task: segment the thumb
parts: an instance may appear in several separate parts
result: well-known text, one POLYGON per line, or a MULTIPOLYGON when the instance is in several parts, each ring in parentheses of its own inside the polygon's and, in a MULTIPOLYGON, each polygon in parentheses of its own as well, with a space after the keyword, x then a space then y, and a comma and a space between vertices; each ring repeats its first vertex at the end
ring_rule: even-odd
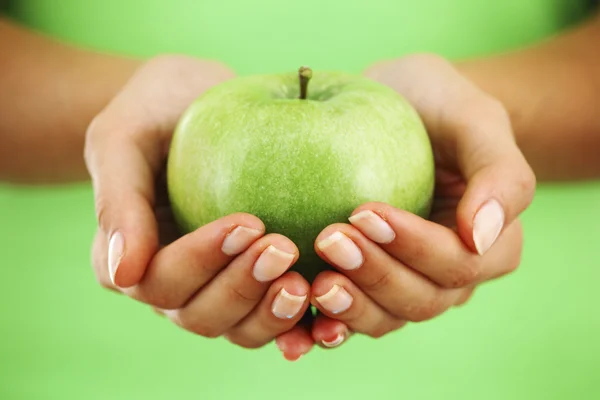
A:
POLYGON ((440 57, 433 55, 422 54, 380 63, 366 71, 367 76, 386 84, 401 93, 411 102, 424 120, 436 151, 436 162, 458 170, 467 183, 466 190, 458 205, 456 220, 459 236, 472 251, 483 254, 492 246, 504 227, 509 225, 532 201, 535 188, 535 177, 514 139, 509 118, 502 105, 482 92, 456 70, 452 64, 440 57))
POLYGON ((456 129, 462 128, 461 134, 456 136, 461 138, 457 143, 457 164, 467 183, 466 190, 458 205, 457 214, 457 226, 459 235, 471 249, 482 255, 491 247, 504 228, 514 220, 529 206, 534 196, 536 181, 534 174, 517 145, 512 134, 509 120, 501 106, 493 105, 481 112, 475 120, 471 118, 468 124, 456 124, 456 129))
POLYGON ((150 261, 158 249, 159 244, 157 224, 154 211, 154 172, 152 166, 158 164, 157 160, 152 160, 144 154, 144 149, 137 145, 132 135, 121 132, 101 132, 94 122, 88 131, 85 152, 86 163, 92 179, 95 196, 95 204, 100 233, 106 236, 107 248, 101 250, 107 253, 107 265, 95 267, 108 268, 113 285, 124 288, 136 285, 141 280, 150 261))

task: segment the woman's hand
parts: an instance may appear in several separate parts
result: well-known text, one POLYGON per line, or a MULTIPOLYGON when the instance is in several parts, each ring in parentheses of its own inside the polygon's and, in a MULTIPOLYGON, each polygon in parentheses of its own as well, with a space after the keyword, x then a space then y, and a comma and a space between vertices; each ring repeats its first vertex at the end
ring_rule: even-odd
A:
POLYGON ((173 131, 180 116, 190 103, 208 88, 232 77, 232 73, 220 64, 179 56, 163 56, 150 61, 138 70, 121 91, 93 121, 87 132, 85 158, 93 183, 99 228, 93 245, 93 264, 96 275, 101 284, 154 307, 183 328, 206 337, 226 336, 230 341, 245 347, 259 347, 271 341, 275 336, 292 328, 299 320, 308 306, 309 285, 299 274, 285 271, 298 259, 298 249, 288 238, 274 234, 265 235, 265 227, 258 218, 247 214, 234 214, 211 223, 179 238, 169 205, 165 179, 165 163, 173 131))
MULTIPOLYGON (((367 75, 397 90, 414 105, 424 121, 430 135, 436 162, 436 186, 433 210, 429 221, 382 203, 371 203, 360 206, 349 217, 349 224, 335 224, 324 229, 317 239, 315 246, 320 256, 338 271, 322 272, 311 285, 311 302, 322 312, 313 325, 312 338, 327 347, 341 344, 352 331, 378 337, 404 326, 407 321, 416 322, 428 320, 467 300, 477 285, 509 273, 519 266, 522 244, 522 234, 518 216, 532 201, 535 188, 535 177, 515 142, 508 117, 501 104, 481 91, 458 73, 450 63, 436 56, 418 55, 376 65, 367 71, 367 75)), ((297 329, 278 338, 278 343, 284 352, 304 352, 309 346, 299 347, 294 344, 300 335, 297 329)))

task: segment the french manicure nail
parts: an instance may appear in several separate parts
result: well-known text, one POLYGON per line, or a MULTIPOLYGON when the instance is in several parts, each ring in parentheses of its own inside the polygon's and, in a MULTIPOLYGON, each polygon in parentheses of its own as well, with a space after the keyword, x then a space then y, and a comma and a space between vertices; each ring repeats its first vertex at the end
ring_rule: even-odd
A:
POLYGON ((396 236, 394 231, 389 224, 373 211, 369 210, 364 210, 350 217, 349 220, 351 224, 355 226, 370 239, 377 243, 386 244, 392 242, 396 236))
POLYGON ((284 319, 290 319, 297 315, 304 303, 308 295, 299 296, 290 294, 283 287, 278 294, 273 302, 272 307, 272 312, 277 318, 284 319))
POLYGON ((125 246, 124 241, 123 235, 119 232, 115 232, 112 236, 109 241, 108 252, 108 266, 110 278, 113 284, 116 285, 115 280, 116 273, 120 263, 124 255, 125 246))
POLYGON ((341 268, 347 270, 353 270, 359 268, 362 264, 364 260, 362 253, 353 241, 347 236, 339 231, 337 231, 325 239, 318 242, 317 247, 326 255, 328 259, 341 268))
POLYGON ((258 238, 263 234, 260 230, 249 228, 242 226, 238 226, 230 232, 224 239, 221 250, 227 255, 231 256, 236 255, 244 251, 258 238))
POLYGON ((290 266, 294 258, 294 254, 285 252, 278 249, 272 245, 271 245, 264 250, 255 263, 253 269, 253 275, 257 281, 262 282, 270 281, 282 275, 290 266))
POLYGON ((503 227, 505 217, 503 208, 497 200, 493 199, 486 202, 479 210, 475 216, 473 224, 473 238, 478 254, 483 255, 493 245, 500 233, 503 227))
POLYGON ((342 287, 338 285, 334 285, 326 294, 315 298, 317 302, 330 312, 334 314, 338 314, 342 312, 347 310, 352 304, 353 300, 352 296, 342 287))
POLYGON ((331 341, 322 340, 321 343, 326 347, 331 348, 339 346, 345 339, 345 335, 342 333, 340 333, 331 341))

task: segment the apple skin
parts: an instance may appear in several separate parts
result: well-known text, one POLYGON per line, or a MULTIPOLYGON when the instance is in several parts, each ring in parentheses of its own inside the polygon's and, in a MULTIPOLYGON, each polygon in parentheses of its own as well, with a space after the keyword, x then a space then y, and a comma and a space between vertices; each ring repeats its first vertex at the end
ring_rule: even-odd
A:
POLYGON ((235 212, 245 212, 258 216, 265 224, 267 231, 284 234, 299 247, 300 257, 294 268, 311 282, 320 271, 331 268, 314 252, 314 241, 321 230, 331 223, 345 222, 355 208, 365 202, 380 201, 427 218, 430 211, 434 186, 434 161, 430 142, 422 121, 412 106, 402 97, 390 88, 361 76, 338 72, 315 72, 308 86, 308 99, 298 99, 300 88, 297 74, 260 75, 236 78, 209 89, 187 109, 176 128, 169 153, 167 171, 168 191, 175 219, 184 233, 235 212))

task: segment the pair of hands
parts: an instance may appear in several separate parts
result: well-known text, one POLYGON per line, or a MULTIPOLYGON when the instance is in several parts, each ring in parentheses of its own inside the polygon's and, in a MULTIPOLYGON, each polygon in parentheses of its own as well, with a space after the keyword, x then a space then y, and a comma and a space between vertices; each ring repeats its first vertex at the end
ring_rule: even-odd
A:
POLYGON ((435 155, 437 178, 433 210, 429 221, 382 203, 363 204, 354 211, 348 223, 327 226, 316 239, 317 253, 335 269, 321 273, 311 285, 297 273, 288 271, 300 254, 291 240, 276 233, 265 234, 264 224, 252 214, 231 214, 180 238, 169 208, 165 178, 165 164, 174 127, 185 108, 206 89, 234 76, 220 64, 179 56, 157 57, 142 66, 110 104, 94 119, 87 132, 85 158, 93 182, 99 227, 93 245, 93 265, 100 284, 150 305, 182 328, 206 337, 223 337, 245 348, 258 348, 274 340, 287 359, 295 360, 315 346, 337 347, 354 332, 379 337, 412 322, 428 320, 467 300, 477 285, 511 272, 519 265, 522 240, 521 226, 517 218, 533 199, 536 179, 514 140, 508 116, 501 105, 461 76, 450 63, 433 55, 417 55, 376 65, 367 71, 368 76, 394 88, 414 104, 429 132, 435 155), (315 318, 307 311, 311 303, 321 311, 315 318))

